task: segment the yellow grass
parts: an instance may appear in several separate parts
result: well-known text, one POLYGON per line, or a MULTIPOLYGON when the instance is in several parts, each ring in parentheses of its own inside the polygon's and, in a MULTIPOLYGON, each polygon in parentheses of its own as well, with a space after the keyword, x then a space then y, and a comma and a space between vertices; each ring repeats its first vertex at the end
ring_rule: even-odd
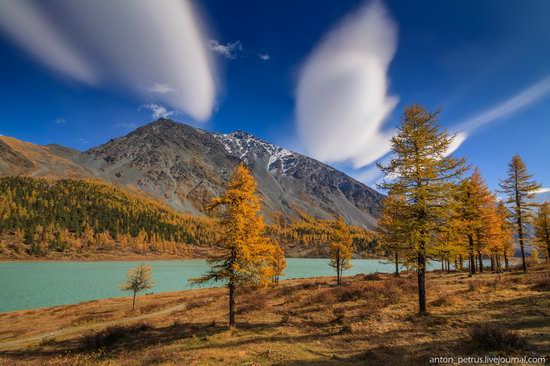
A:
POLYGON ((334 278, 322 278, 283 281, 278 287, 262 290, 249 289, 238 294, 238 329, 226 329, 226 289, 207 289, 141 296, 135 313, 130 312, 131 298, 109 299, 47 309, 0 314, 0 359, 3 364, 90 365, 287 365, 405 365, 428 364, 430 357, 458 355, 550 355, 550 313, 549 270, 541 267, 527 275, 516 273, 476 275, 472 280, 465 274, 428 274, 428 300, 430 315, 416 316, 415 274, 409 273, 399 280, 383 274, 379 279, 362 276, 348 277, 341 288, 334 286, 334 278), (526 343, 523 349, 502 351, 481 349, 468 337, 472 327, 482 324, 490 324, 515 331, 526 343), (89 346, 89 341, 108 326, 121 325, 118 331, 122 335, 103 349, 96 350, 89 346), (147 327, 135 327, 136 323, 147 323, 147 327))

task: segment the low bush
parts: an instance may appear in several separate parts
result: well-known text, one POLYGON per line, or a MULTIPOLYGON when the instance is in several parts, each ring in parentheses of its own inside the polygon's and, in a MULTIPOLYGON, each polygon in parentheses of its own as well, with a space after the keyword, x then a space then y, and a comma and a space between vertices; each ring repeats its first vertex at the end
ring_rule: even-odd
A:
POLYGON ((498 327, 488 324, 476 326, 470 330, 470 338, 475 343, 478 348, 489 351, 495 350, 515 350, 523 348, 526 344, 524 339, 520 337, 518 333, 514 331, 498 327))
POLYGON ((358 300, 362 298, 366 295, 367 288, 363 286, 352 285, 354 286, 340 286, 333 289, 332 288, 332 292, 337 299, 341 302, 354 301, 358 300))
POLYGON ((110 326, 102 330, 95 332, 88 332, 83 338, 83 347, 86 349, 90 349, 94 350, 113 347, 116 343, 127 336, 136 334, 151 329, 150 325, 146 323, 134 323, 136 324, 124 325, 118 325, 110 326))
POLYGON ((381 278, 380 274, 378 272, 374 272, 376 273, 367 274, 363 276, 363 279, 367 281, 373 281, 380 280, 381 278))
POLYGON ((547 273, 540 274, 537 276, 532 276, 529 280, 532 290, 544 292, 545 291, 550 291, 550 272, 545 272, 547 273))
POLYGON ((264 309, 267 307, 267 300, 265 296, 249 296, 244 298, 242 303, 237 304, 237 308, 236 313, 241 314, 247 313, 264 309))

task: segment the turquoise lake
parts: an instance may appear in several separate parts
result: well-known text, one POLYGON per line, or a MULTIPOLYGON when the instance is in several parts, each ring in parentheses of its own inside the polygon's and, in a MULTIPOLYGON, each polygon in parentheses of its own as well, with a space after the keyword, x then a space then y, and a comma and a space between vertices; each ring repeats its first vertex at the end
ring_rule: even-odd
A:
MULTIPOLYGON (((119 261, 105 262, 0 262, 0 312, 77 303, 104 298, 127 296, 131 295, 118 289, 118 285, 124 282, 127 270, 140 264, 152 265, 154 286, 149 292, 155 293, 197 288, 188 283, 188 279, 199 276, 209 268, 205 260, 178 260, 180 261, 123 262, 119 261)), ((328 259, 304 259, 292 258, 287 260, 287 266, 283 279, 334 275, 334 271, 328 264, 328 259)), ((393 264, 373 259, 352 260, 353 267, 343 275, 367 274, 377 272, 392 272, 394 268, 393 264)), ((437 262, 432 266, 437 269, 437 262)))

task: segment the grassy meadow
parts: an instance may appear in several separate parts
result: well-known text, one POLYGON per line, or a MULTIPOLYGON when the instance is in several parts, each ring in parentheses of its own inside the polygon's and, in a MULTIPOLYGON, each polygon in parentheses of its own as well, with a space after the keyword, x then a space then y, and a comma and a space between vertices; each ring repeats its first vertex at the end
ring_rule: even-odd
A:
POLYGON ((326 277, 282 281, 279 285, 264 289, 244 289, 237 297, 237 328, 227 329, 227 290, 223 288, 194 290, 139 296, 135 312, 131 310, 131 298, 107 299, 65 306, 0 314, 0 365, 351 365, 428 365, 432 356, 475 356, 550 355, 550 272, 547 266, 541 265, 526 274, 515 272, 478 274, 470 278, 467 273, 450 273, 432 272, 428 273, 428 315, 418 315, 416 272, 403 273, 399 279, 387 273, 344 277, 342 286, 335 286, 334 278, 326 277))

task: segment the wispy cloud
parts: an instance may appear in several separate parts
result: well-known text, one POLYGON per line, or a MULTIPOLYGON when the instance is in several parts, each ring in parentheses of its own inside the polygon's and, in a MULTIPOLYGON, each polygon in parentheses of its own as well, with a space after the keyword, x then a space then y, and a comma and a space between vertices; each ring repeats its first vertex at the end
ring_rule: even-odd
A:
POLYGON ((176 92, 176 90, 171 84, 165 83, 154 83, 154 84, 150 86, 148 90, 153 93, 160 94, 164 94, 169 93, 176 92))
POLYGON ((243 49, 242 43, 238 40, 234 42, 230 42, 223 44, 216 40, 210 40, 208 44, 210 49, 211 50, 216 53, 219 54, 228 59, 236 59, 240 53, 243 49))
POLYGON ((550 192, 550 188, 546 188, 544 187, 539 189, 535 192, 539 194, 541 193, 545 193, 550 192))
POLYGON ((159 95, 159 101, 176 109, 184 111, 197 120, 207 120, 212 113, 215 96, 215 80, 205 39, 190 0, 137 1, 125 0, 76 2, 72 0, 41 1, 37 0, 0 1, 0 31, 38 60, 58 73, 83 83, 97 87, 108 87, 143 98, 150 97, 149 88, 156 83, 170 82, 175 91, 159 95), (96 22, 101 18, 101 26, 96 22))
POLYGON ((505 118, 529 106, 550 94, 550 75, 540 81, 521 91, 509 99, 482 112, 478 115, 457 124, 450 130, 458 135, 453 144, 453 151, 459 147, 473 131, 485 125, 505 118))
POLYGON ((448 156, 455 152, 462 144, 468 137, 468 133, 463 131, 461 132, 454 133, 454 137, 448 148, 446 153, 445 156, 448 156))
POLYGON ((356 170, 351 173, 353 178, 370 186, 373 186, 382 178, 383 174, 380 170, 376 165, 372 165, 364 169, 356 170))
POLYGON ((261 60, 265 61, 269 61, 271 58, 271 56, 269 54, 265 53, 261 54, 258 54, 258 56, 261 60))
POLYGON ((355 168, 366 166, 389 152, 391 131, 383 130, 383 123, 395 107, 398 101, 396 97, 388 95, 388 67, 395 53, 397 44, 397 27, 386 9, 380 1, 375 0, 358 9, 328 33, 307 60, 301 71, 297 91, 297 116, 299 136, 310 154, 320 160, 328 162, 350 161, 355 168))
POLYGON ((67 124, 65 123, 67 122, 65 118, 56 118, 54 121, 54 123, 59 125, 63 124, 67 124))
POLYGON ((147 109, 151 111, 152 113, 152 118, 156 119, 161 118, 168 118, 168 117, 176 115, 177 113, 176 111, 172 111, 161 105, 154 103, 144 105, 140 106, 139 110, 147 109))

